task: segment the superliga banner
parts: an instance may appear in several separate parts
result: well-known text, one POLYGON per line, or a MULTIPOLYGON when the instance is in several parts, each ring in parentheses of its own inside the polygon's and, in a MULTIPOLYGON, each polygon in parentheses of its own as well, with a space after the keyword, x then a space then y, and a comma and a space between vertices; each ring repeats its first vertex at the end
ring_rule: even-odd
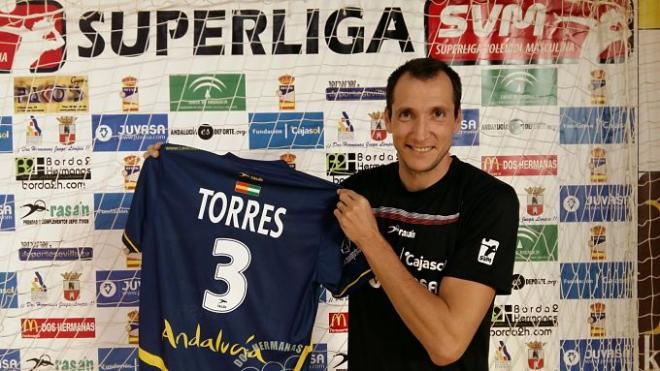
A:
MULTIPOLYGON (((386 79, 395 67, 412 58, 430 56, 454 65, 464 83, 461 131, 454 136, 453 154, 516 187, 521 206, 513 294, 495 299, 489 361, 491 370, 629 370, 657 365, 655 344, 636 353, 635 268, 635 212, 636 166, 635 35, 632 4, 625 1, 509 0, 495 2, 458 0, 432 1, 367 1, 281 1, 189 2, 33 1, 2 4, 0 15, 0 82, 3 88, 0 124, 0 254, 0 370, 36 369, 45 365, 64 370, 136 370, 136 346, 139 336, 140 256, 123 249, 121 235, 142 163, 141 155, 149 144, 166 141, 263 160, 282 159, 297 169, 339 183, 355 172, 398 160, 383 119, 386 79)), ((348 303, 323 292, 315 326, 309 370, 346 370, 348 303)), ((427 288, 437 287, 438 282, 422 282, 427 288)))

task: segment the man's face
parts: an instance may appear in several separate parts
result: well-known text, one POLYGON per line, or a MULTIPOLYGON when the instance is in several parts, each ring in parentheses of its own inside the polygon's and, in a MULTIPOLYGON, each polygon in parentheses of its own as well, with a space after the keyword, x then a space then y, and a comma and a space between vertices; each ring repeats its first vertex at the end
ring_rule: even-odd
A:
POLYGON ((460 116, 455 116, 454 111, 452 83, 446 73, 440 73, 433 78, 426 80, 419 80, 406 73, 399 80, 394 88, 391 113, 386 112, 385 120, 388 131, 392 133, 394 145, 399 155, 400 171, 417 178, 422 177, 435 182, 444 175, 450 162, 448 154, 452 141, 453 134, 460 129, 460 116))

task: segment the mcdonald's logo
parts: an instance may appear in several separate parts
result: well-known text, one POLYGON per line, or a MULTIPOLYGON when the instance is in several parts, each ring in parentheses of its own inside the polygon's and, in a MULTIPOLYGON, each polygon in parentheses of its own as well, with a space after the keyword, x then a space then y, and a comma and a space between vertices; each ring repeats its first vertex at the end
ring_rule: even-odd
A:
POLYGON ((349 331, 348 330, 348 312, 330 312, 329 315, 329 333, 345 332, 349 331))
POLYGON ((35 338, 39 337, 39 322, 35 319, 21 319, 21 330, 23 338, 35 338))
POLYGON ((493 173, 499 173, 500 171, 500 165, 499 160, 497 156, 482 156, 482 164, 481 168, 485 171, 492 174, 493 173))

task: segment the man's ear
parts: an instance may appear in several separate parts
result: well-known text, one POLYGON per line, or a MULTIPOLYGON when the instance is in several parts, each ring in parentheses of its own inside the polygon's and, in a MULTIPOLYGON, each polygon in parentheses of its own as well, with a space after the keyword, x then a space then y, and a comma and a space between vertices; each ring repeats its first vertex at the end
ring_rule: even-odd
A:
POLYGON ((392 126, 390 114, 387 108, 386 110, 385 108, 383 116, 386 128, 388 133, 392 133, 392 126))

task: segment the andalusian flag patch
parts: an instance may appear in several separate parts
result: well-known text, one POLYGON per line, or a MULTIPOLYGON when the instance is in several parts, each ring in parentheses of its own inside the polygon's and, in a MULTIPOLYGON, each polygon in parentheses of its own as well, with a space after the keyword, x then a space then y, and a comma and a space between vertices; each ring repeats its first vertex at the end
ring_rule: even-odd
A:
POLYGON ((261 187, 256 185, 250 184, 245 182, 237 181, 235 186, 235 190, 236 192, 246 194, 252 196, 258 197, 260 193, 261 189, 261 187))

